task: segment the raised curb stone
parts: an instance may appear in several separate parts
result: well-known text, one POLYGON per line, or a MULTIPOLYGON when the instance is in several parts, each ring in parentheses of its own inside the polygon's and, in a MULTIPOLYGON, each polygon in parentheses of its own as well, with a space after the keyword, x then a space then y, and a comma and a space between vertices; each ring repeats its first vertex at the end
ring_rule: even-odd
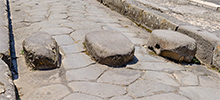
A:
POLYGON ((218 43, 215 47, 214 51, 213 52, 213 58, 212 61, 213 59, 212 63, 214 66, 220 69, 220 43, 218 43))
POLYGON ((195 55, 200 61, 202 63, 209 65, 211 65, 213 58, 213 50, 216 46, 219 42, 220 44, 220 38, 219 38, 213 34, 212 34, 207 31, 206 31, 194 26, 179 26, 179 29, 178 27, 177 31, 187 35, 188 36, 195 39, 197 44, 197 48, 196 55, 195 55))
POLYGON ((28 36, 23 42, 23 48, 26 62, 28 66, 32 69, 40 69, 38 70, 45 69, 51 69, 59 67, 60 58, 59 49, 56 41, 51 36, 51 35, 45 32, 37 32, 28 36))
POLYGON ((126 64, 131 60, 133 59, 134 53, 135 50, 134 45, 127 37, 120 33, 113 31, 93 31, 95 32, 88 33, 86 34, 85 39, 85 45, 87 50, 94 59, 98 62, 102 64, 104 64, 112 66, 122 66, 126 64))
MULTIPOLYGON (((6 64, 3 60, 7 54, 8 57, 9 55, 9 44, 10 40, 9 40, 8 23, 8 18, 7 13, 6 0, 0 0, 0 100, 16 100, 14 84, 11 75, 10 66, 6 64)), ((11 60, 7 58, 7 60, 8 60, 10 61, 11 60)))
POLYGON ((11 73, 7 65, 1 60, 0 61, 0 100, 13 100, 17 99, 15 97, 15 91, 14 84, 12 80, 11 73))
POLYGON ((183 62, 181 61, 191 62, 196 53, 197 48, 196 47, 196 42, 194 39, 187 36, 178 32, 167 30, 154 30, 148 39, 147 46, 152 49, 156 52, 156 54, 166 57, 171 58, 178 61, 183 62))

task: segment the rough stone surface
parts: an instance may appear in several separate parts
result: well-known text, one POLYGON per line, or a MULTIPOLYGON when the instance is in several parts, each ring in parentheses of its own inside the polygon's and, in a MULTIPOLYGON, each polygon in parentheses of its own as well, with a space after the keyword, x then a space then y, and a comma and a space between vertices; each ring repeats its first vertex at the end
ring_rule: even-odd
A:
POLYGON ((168 30, 154 30, 151 35, 148 39, 147 46, 152 49, 156 52, 156 54, 166 57, 171 58, 178 61, 184 61, 191 62, 196 53, 196 42, 194 39, 187 36, 183 34, 176 32, 168 30))
POLYGON ((204 87, 208 87, 218 89, 220 89, 220 82, 215 80, 210 76, 199 76, 200 85, 204 87))
POLYGON ((14 84, 11 77, 11 73, 7 65, 1 60, 0 61, 0 100, 14 100, 16 99, 15 94, 14 84))
POLYGON ((98 97, 90 95, 78 93, 71 93, 73 94, 69 95, 63 99, 61 100, 105 100, 98 97))
POLYGON ((114 85, 106 84, 97 83, 85 82, 71 82, 70 84, 69 82, 69 87, 73 89, 75 91, 86 93, 102 97, 110 97, 116 95, 121 95, 126 93, 126 89, 123 87, 114 85))
POLYGON ((133 100, 133 98, 127 95, 123 96, 120 96, 114 97, 108 100, 133 100))
POLYGON ((179 72, 174 73, 174 75, 179 82, 183 85, 199 85, 198 78, 196 75, 191 72, 183 71, 179 72))
POLYGON ((191 99, 192 100, 216 100, 220 98, 220 94, 219 96, 220 90, 218 89, 211 88, 201 87, 182 87, 178 88, 180 89, 180 94, 185 96, 191 99))
POLYGON ((65 69, 73 69, 85 67, 89 65, 90 64, 94 63, 94 61, 93 61, 89 58, 88 58, 86 54, 68 54, 70 55, 66 55, 66 57, 62 60, 63 66, 64 64, 65 69))
POLYGON ((1 36, 0 43, 0 53, 6 54, 4 53, 8 52, 9 46, 9 38, 7 30, 5 27, 0 27, 0 38, 1 36))
POLYGON ((134 53, 135 50, 134 45, 129 39, 120 33, 113 31, 93 31, 95 32, 88 33, 85 38, 85 43, 87 50, 94 59, 98 62, 102 64, 106 64, 112 66, 122 66, 129 62, 133 57, 134 53))
POLYGON ((213 59, 211 60, 213 60, 212 64, 216 67, 220 69, 220 43, 218 43, 215 47, 214 51, 213 52, 213 59))
POLYGON ((104 71, 108 69, 108 67, 103 66, 95 64, 96 65, 92 65, 90 66, 85 68, 77 69, 70 70, 66 72, 66 77, 68 81, 77 80, 83 80, 90 81, 94 80, 93 81, 97 79, 104 71))
POLYGON ((171 74, 169 74, 162 72, 147 71, 146 71, 144 75, 143 74, 142 78, 150 82, 155 82, 168 85, 173 86, 180 86, 180 85, 174 78, 171 74))
POLYGON ((134 84, 129 85, 128 90, 128 91, 131 96, 138 97, 149 96, 154 95, 158 93, 164 93, 173 92, 177 90, 173 87, 168 85, 166 85, 162 83, 155 82, 151 82, 147 80, 139 80, 133 83, 134 84))
POLYGON ((10 57, 9 50, 10 39, 9 38, 8 24, 7 9, 7 5, 6 7, 7 2, 4 0, 0 0, 0 100, 16 100, 14 84, 12 80, 11 73, 9 65, 8 65, 2 60, 5 60, 5 58, 9 61, 6 63, 10 63, 10 58, 5 57, 7 56, 10 57))
POLYGON ((174 64, 167 62, 168 63, 162 62, 145 62, 141 63, 137 63, 136 65, 129 65, 126 67, 134 69, 146 70, 161 71, 170 72, 175 71, 179 71, 184 70, 184 67, 180 65, 174 64))
POLYGON ((128 69, 118 68, 120 69, 110 69, 101 76, 97 81, 100 82, 104 82, 112 84, 128 85, 132 82, 133 82, 141 76, 141 71, 137 71, 128 69))
MULTIPOLYGON (((202 65, 184 65, 176 64, 162 57, 154 55, 150 51, 146 50, 145 46, 147 39, 151 33, 138 26, 127 18, 114 11, 116 9, 110 9, 95 0, 13 0, 9 0, 11 9, 13 29, 17 56, 19 78, 14 81, 18 90, 21 100, 28 100, 28 97, 37 97, 41 100, 41 97, 45 97, 44 91, 54 91, 49 93, 46 95, 50 100, 54 98, 59 100, 66 99, 75 100, 79 99, 83 100, 87 99, 89 100, 93 99, 97 100, 101 99, 108 100, 114 99, 119 100, 133 100, 150 97, 151 98, 156 98, 167 97, 172 100, 173 97, 179 99, 189 98, 184 95, 179 94, 181 85, 175 83, 179 81, 176 80, 173 73, 184 71, 189 71, 199 76, 200 86, 215 89, 219 80, 217 72, 214 72, 202 65), (85 54, 84 42, 86 33, 96 31, 99 30, 109 30, 121 32, 135 44, 135 55, 131 61, 116 74, 114 74, 118 68, 110 68, 105 65, 98 67, 95 65, 102 65, 97 63, 95 64, 88 55, 85 54), (22 47, 21 45, 23 40, 31 33, 39 30, 47 32, 55 37, 62 52, 62 67, 52 70, 37 71, 29 70, 26 66, 24 57, 21 53, 22 47), (133 81, 130 84, 131 78, 124 72, 130 72, 128 71, 141 72, 143 77, 136 77, 138 74, 131 77, 133 81), (120 78, 125 84, 130 83, 129 85, 120 85, 120 78), (203 77, 201 76, 206 76, 210 77, 210 80, 203 77), (104 80, 101 82, 96 82, 101 78, 104 80), (65 85, 69 92, 63 92, 66 91, 65 85), (105 77, 111 77, 108 79, 103 79, 105 77), (129 78, 129 82, 124 81, 129 78), (59 95, 62 91, 64 95, 59 95), (112 77, 109 75, 113 72, 112 77), (119 84, 115 84, 117 80, 119 84), (61 88, 65 89, 63 90, 59 90, 61 88), (210 86, 206 84, 214 85, 210 86)), ((148 4, 144 5, 136 2, 137 0, 99 0, 103 3, 107 3, 111 6, 117 5, 117 11, 121 11, 124 14, 131 16, 130 18, 137 19, 140 21, 142 26, 147 26, 151 28, 164 28, 172 30, 176 30, 181 23, 172 23, 169 21, 177 21, 171 16, 177 16, 185 21, 193 20, 192 14, 185 16, 186 11, 179 6, 187 6, 182 8, 188 8, 189 4, 183 3, 177 5, 176 3, 187 0, 138 0, 139 1, 156 2, 160 3, 159 10, 153 8, 156 8, 154 4, 150 4, 153 9, 146 7, 148 4), (172 12, 165 13, 161 13, 163 5, 171 5, 167 8, 172 12), (173 8, 179 8, 185 12, 178 13, 173 12, 173 8), (163 15, 167 15, 164 19, 163 15), (169 2, 174 1, 173 4, 169 2), (138 9, 139 6, 142 9, 138 9), (141 20, 141 15, 143 15, 141 20)), ((201 25, 211 30, 219 27, 219 20, 217 12, 214 13, 208 10, 198 16, 208 17, 204 19, 198 18, 194 18, 194 24, 201 25), (210 19, 216 20, 209 23, 200 23, 202 22, 203 21, 210 19), (205 26, 210 26, 209 24, 213 25, 210 28, 205 26)), ((200 13, 202 9, 199 9, 196 13, 200 13)), ((5 20, 0 23, 1 26, 5 20)), ((193 88, 198 86, 189 86, 193 88)), ((202 91, 207 92, 204 88, 202 91)), ((193 96, 197 96, 195 93, 193 96)))
POLYGON ((60 57, 59 50, 58 46, 56 42, 48 33, 42 32, 38 32, 30 35, 23 41, 23 49, 27 65, 32 69, 50 69, 59 67, 60 57))
POLYGON ((220 38, 219 38, 213 34, 209 33, 211 32, 205 31, 197 27, 193 26, 180 26, 177 31, 187 35, 190 37, 195 39, 197 44, 197 47, 196 56, 202 63, 206 64, 211 65, 213 57, 213 50, 218 43, 219 41, 220 43, 220 38))
POLYGON ((66 95, 70 93, 66 87, 60 84, 53 84, 55 85, 51 85, 39 88, 32 93, 33 94, 29 96, 28 100, 55 100, 60 99, 66 95))
POLYGON ((178 95, 173 93, 168 93, 166 94, 162 94, 151 96, 138 99, 135 100, 189 100, 189 99, 183 96, 178 95))

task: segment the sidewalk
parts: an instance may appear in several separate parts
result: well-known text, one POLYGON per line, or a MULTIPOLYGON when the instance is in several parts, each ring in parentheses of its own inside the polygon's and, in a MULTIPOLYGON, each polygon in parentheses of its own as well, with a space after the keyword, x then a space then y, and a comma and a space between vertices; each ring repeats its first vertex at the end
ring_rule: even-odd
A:
POLYGON ((9 37, 8 24, 7 11, 7 6, 6 0, 0 0, 0 100, 15 100, 15 93, 14 84, 12 80, 11 73, 10 69, 9 68, 10 58, 9 59, 8 56, 10 57, 9 45, 9 37))
POLYGON ((147 51, 143 46, 145 44, 150 33, 141 28, 125 17, 101 4, 95 0, 51 0, 47 1, 43 0, 10 0, 10 4, 12 16, 13 31, 16 44, 16 52, 18 63, 19 78, 13 81, 18 89, 21 100, 92 100, 152 100, 156 99, 163 100, 174 100, 178 99, 183 100, 217 100, 220 96, 220 78, 218 73, 210 69, 206 69, 206 66, 200 65, 181 65, 158 56, 153 55, 147 51), (105 32, 107 30, 113 30, 121 32, 131 40, 136 45, 135 56, 132 62, 123 68, 114 68, 98 64, 91 60, 89 56, 84 53, 85 50, 83 45, 85 33, 97 30, 105 32), (36 31, 43 31, 47 32, 53 36, 59 45, 62 57, 62 64, 61 68, 50 70, 41 71, 35 70, 29 70, 25 64, 24 57, 22 54, 22 42, 27 36, 36 31))

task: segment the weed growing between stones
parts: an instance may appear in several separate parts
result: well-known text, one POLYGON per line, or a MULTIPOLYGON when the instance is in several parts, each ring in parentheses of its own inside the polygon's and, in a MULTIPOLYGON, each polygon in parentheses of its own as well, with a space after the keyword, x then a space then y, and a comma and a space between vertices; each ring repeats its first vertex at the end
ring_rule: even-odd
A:
POLYGON ((220 69, 216 67, 213 65, 207 67, 207 68, 217 71, 219 73, 220 73, 220 69))
POLYGON ((21 54, 24 55, 24 50, 23 51, 22 49, 21 54))
POLYGON ((191 62, 191 63, 196 64, 201 64, 201 62, 195 57, 194 57, 191 62))
POLYGON ((85 42, 83 42, 83 48, 86 50, 82 51, 82 52, 89 56, 90 56, 90 55, 86 48, 85 42))

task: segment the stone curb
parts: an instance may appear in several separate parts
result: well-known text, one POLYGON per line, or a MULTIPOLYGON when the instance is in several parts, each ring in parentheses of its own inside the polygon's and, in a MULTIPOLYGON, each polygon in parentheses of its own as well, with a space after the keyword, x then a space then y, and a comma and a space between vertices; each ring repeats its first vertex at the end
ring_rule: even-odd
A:
POLYGON ((15 89, 11 74, 9 67, 4 61, 3 59, 8 58, 5 56, 9 56, 9 40, 8 25, 7 14, 6 10, 7 10, 6 4, 6 0, 0 0, 0 32, 1 39, 0 40, 0 72, 0 100, 16 100, 15 91, 15 89))
POLYGON ((213 3, 201 0, 189 0, 189 1, 191 4, 203 7, 208 8, 213 10, 220 11, 220 5, 213 3))
MULTIPOLYGON (((123 15, 129 18, 133 21, 145 28, 148 29, 152 30, 157 29, 166 29, 180 32, 181 33, 185 34, 193 38, 198 42, 197 45, 197 50, 196 57, 203 63, 207 65, 212 65, 214 49, 219 42, 220 44, 220 38, 206 31, 194 26, 187 24, 176 19, 166 15, 158 12, 169 11, 167 10, 160 10, 164 8, 159 8, 157 7, 159 6, 151 7, 155 5, 151 4, 147 4, 141 3, 138 0, 137 2, 132 0, 96 0, 107 6, 123 15), (151 10, 148 8, 158 8, 158 9, 151 10), (145 6, 147 5, 152 5, 150 6, 145 6)), ((220 66, 215 66, 219 67, 220 69, 220 66)))

